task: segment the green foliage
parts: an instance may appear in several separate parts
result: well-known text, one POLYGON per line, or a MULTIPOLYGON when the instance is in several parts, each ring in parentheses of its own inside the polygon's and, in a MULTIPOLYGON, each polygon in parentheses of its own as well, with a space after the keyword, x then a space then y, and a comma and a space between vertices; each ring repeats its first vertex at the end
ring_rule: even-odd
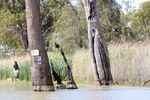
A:
POLYGON ((8 79, 10 76, 11 72, 9 71, 12 69, 2 66, 4 65, 0 65, 0 80, 8 79))
MULTIPOLYGON (((57 74, 60 75, 60 76, 62 80, 66 80, 68 73, 68 71, 66 63, 65 63, 63 58, 61 54, 59 53, 55 54, 57 53, 50 52, 49 54, 48 52, 49 60, 50 62, 51 60, 54 66, 54 68, 57 74)), ((31 79, 31 64, 29 59, 27 58, 23 59, 25 58, 20 57, 16 59, 15 57, 14 60, 15 58, 17 62, 18 60, 19 70, 19 80, 24 81, 22 80, 30 81, 31 79)), ((5 59, 4 61, 4 58, 0 65, 0 80, 5 80, 13 77, 13 66, 12 68, 13 64, 11 63, 6 63, 8 62, 12 62, 15 60, 11 61, 11 59, 5 59), (9 61, 6 61, 7 60, 9 61)), ((68 62, 71 67, 72 65, 72 61, 71 57, 67 57, 68 62)))
MULTIPOLYGON (((18 33, 17 35, 15 29, 17 23, 23 18, 25 18, 25 12, 19 12, 17 9, 16 13, 14 9, 13 12, 9 7, 7 7, 12 5, 9 4, 11 3, 7 3, 6 1, 6 3, 9 6, 5 6, 2 6, 2 9, 0 9, 0 44, 3 48, 8 49, 11 51, 12 50, 16 50, 20 48, 22 48, 21 43, 20 37, 18 33), (6 47, 8 48, 5 48, 6 47)), ((4 5, 6 4, 2 4, 4 5)))
MULTIPOLYGON (((29 59, 27 62, 25 59, 25 61, 18 63, 19 67, 19 78, 20 80, 24 80, 28 81, 31 80, 31 65, 29 59)), ((10 78, 14 77, 13 72, 13 67, 11 67, 9 63, 2 63, 1 61, 0 68, 0 80, 6 80, 10 78)))
MULTIPOLYGON (((80 0, 78 0, 78 5, 74 5, 70 2, 72 1, 64 0, 41 0, 41 7, 40 9, 42 25, 42 31, 45 35, 44 34, 44 39, 46 48, 50 48, 51 50, 55 51, 54 46, 53 44, 56 42, 60 44, 66 52, 67 54, 70 53, 70 54, 74 53, 77 49, 84 48, 88 48, 88 44, 87 23, 85 18, 85 14, 84 10, 83 5, 80 0)), ((127 40, 132 41, 133 39, 135 40, 147 37, 149 37, 149 32, 150 28, 149 24, 150 14, 149 6, 149 1, 142 4, 138 10, 134 12, 132 5, 131 6, 132 1, 124 1, 122 5, 126 5, 126 13, 122 12, 121 9, 120 5, 117 4, 116 0, 97 0, 98 7, 98 11, 103 32, 106 37, 107 42, 120 40, 122 37, 125 41, 127 40)), ((2 0, 2 2, 0 2, 0 47, 6 47, 2 50, 0 50, 0 55, 11 54, 12 52, 17 55, 19 50, 19 54, 24 54, 23 50, 25 46, 23 41, 27 41, 27 29, 26 22, 25 5, 25 1, 23 0, 17 0, 17 2, 12 1, 8 0, 2 0), (2 51, 7 50, 4 52, 2 51)))
MULTIPOLYGON (((24 81, 22 80, 30 81, 31 79, 31 64, 29 58, 22 57, 20 56, 19 58, 15 58, 9 59, 10 58, 4 59, 0 59, 2 60, 0 64, 0 80, 5 80, 10 78, 13 77, 13 65, 12 61, 13 63, 15 59, 18 63, 19 67, 19 80, 24 81), (8 63, 9 62, 11 63, 8 63)), ((68 73, 68 71, 66 63, 65 63, 63 58, 61 54, 58 52, 59 53, 50 52, 49 54, 48 52, 49 61, 53 61, 52 62, 54 66, 54 68, 57 74, 60 75, 60 76, 62 80, 66 80, 68 73)), ((71 67, 72 65, 72 59, 69 55, 69 57, 67 57, 68 62, 71 67)))
POLYGON ((144 38, 150 35, 150 7, 149 9, 150 5, 150 1, 146 2, 144 2, 140 7, 138 11, 135 12, 132 22, 132 26, 134 34, 135 34, 141 38, 144 37, 144 38))
MULTIPOLYGON (((87 46, 87 29, 85 17, 84 12, 84 10, 82 6, 74 6, 70 3, 69 3, 65 5, 60 9, 60 11, 59 16, 53 26, 54 31, 52 33, 47 40, 48 42, 49 40, 50 44, 54 44, 56 42, 60 44, 67 53, 73 53, 76 49, 81 48, 86 48, 87 46)), ((53 45, 52 46, 53 48, 53 45)))
POLYGON ((19 72, 19 78, 20 80, 24 80, 28 81, 31 80, 31 65, 30 61, 25 61, 21 63, 19 63, 19 69, 20 67, 19 72))
MULTIPOLYGON (((48 56, 50 60, 53 64, 54 69, 57 74, 59 75, 62 80, 66 80, 67 74, 68 76, 68 71, 67 66, 61 54, 51 53, 53 52, 49 53, 48 52, 48 56)), ((67 57, 67 60, 70 66, 72 66, 71 63, 72 65, 72 61, 70 57, 67 57)))
POLYGON ((102 28, 103 31, 105 36, 106 36, 106 41, 110 42, 111 41, 115 41, 120 38, 121 33, 122 34, 121 30, 120 11, 120 7, 115 0, 98 0, 98 10, 101 24, 102 28))
POLYGON ((148 36, 149 38, 150 25, 149 20, 150 22, 150 12, 149 5, 150 7, 150 3, 149 1, 147 2, 143 2, 145 3, 141 4, 140 8, 136 10, 134 10, 130 3, 131 2, 126 2, 127 7, 128 7, 126 11, 126 14, 122 12, 121 15, 121 20, 122 30, 123 36, 126 40, 124 41, 126 41, 130 40, 128 41, 139 40, 137 41, 145 40, 148 36))

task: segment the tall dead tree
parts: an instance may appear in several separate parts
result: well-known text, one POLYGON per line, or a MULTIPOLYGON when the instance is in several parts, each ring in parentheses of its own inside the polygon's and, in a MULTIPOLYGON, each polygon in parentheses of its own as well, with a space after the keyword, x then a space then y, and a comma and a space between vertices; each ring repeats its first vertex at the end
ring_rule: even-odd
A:
POLYGON ((44 46, 42 32, 41 22, 40 15, 40 0, 25 0, 26 6, 26 15, 27 25, 28 37, 30 53, 31 58, 32 62, 32 67, 31 69, 33 90, 36 91, 54 91, 54 85, 53 87, 52 77, 50 71, 50 65, 48 59, 47 53, 44 46))
POLYGON ((63 50, 60 46, 59 44, 55 43, 55 47, 58 48, 58 49, 61 53, 66 64, 68 69, 68 81, 69 81, 66 86, 67 89, 77 89, 78 88, 73 78, 73 77, 72 73, 71 68, 68 62, 63 50))
POLYGON ((104 38, 101 26, 98 15, 97 10, 97 5, 96 0, 82 0, 82 2, 84 5, 86 17, 88 25, 88 33, 89 41, 89 45, 91 56, 92 67, 94 75, 94 77, 96 81, 97 84, 102 85, 108 85, 112 83, 113 81, 110 68, 110 62, 108 54, 107 46, 105 40, 105 38, 104 38))

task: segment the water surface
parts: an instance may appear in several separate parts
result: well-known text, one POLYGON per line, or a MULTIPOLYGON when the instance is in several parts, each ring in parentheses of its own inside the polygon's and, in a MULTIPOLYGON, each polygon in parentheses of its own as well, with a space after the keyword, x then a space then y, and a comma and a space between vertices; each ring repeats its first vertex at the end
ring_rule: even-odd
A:
POLYGON ((23 82, 0 82, 0 100, 150 100, 150 88, 142 87, 134 87, 124 86, 126 87, 120 86, 111 86, 107 87, 105 86, 94 86, 90 85, 85 86, 79 85, 79 89, 69 90, 63 89, 65 90, 57 90, 53 92, 33 92, 32 90, 31 83, 23 82))

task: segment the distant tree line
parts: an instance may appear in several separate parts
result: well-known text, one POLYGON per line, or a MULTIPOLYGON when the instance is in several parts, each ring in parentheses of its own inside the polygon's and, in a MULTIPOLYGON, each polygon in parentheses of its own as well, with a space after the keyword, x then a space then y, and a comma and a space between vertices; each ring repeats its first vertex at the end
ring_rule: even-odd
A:
MULTIPOLYGON (((84 12, 84 8, 82 2, 78 0, 78 4, 74 5, 72 4, 71 0, 41 0, 40 5, 41 16, 42 24, 42 31, 44 39, 46 49, 55 51, 54 44, 56 42, 60 44, 64 49, 68 53, 73 53, 76 49, 83 48, 88 48, 88 43, 87 26, 84 12)), ((121 42, 142 41, 149 38, 150 34, 150 1, 145 2, 141 5, 139 9, 135 10, 129 9, 126 13, 121 11, 121 6, 114 0, 97 0, 98 10, 101 26, 107 42, 121 42)), ((27 25, 26 26, 25 1, 23 0, 0 0, 0 56, 15 54, 23 54, 28 52, 27 25)), ((126 6, 130 6, 129 2, 126 6)))

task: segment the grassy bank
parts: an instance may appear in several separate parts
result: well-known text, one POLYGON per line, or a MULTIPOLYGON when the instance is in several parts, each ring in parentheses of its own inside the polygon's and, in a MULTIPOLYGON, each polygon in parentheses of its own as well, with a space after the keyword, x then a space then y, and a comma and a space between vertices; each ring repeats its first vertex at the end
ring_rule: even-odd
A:
MULTIPOLYGON (((134 44, 130 43, 118 44, 112 44, 108 45, 109 54, 110 58, 111 68, 114 81, 115 82, 117 82, 121 84, 138 85, 143 85, 144 82, 150 79, 150 44, 149 44, 145 42, 144 43, 140 43, 134 44)), ((91 63, 89 54, 89 50, 82 49, 75 52, 72 57, 67 57, 69 63, 72 67, 74 78, 76 82, 89 83, 94 83, 94 80, 92 72, 91 63)), ((0 80, 5 80, 11 77, 12 75, 12 70, 13 64, 15 60, 18 62, 20 69, 20 80, 31 80, 31 71, 30 66, 31 68, 30 58, 28 57, 22 56, 24 57, 12 57, 5 59, 1 59, 0 62, 0 80)), ((61 55, 62 54, 50 52, 52 53, 48 53, 49 59, 49 60, 53 62, 55 71, 60 75, 62 80, 67 80, 67 67, 61 55)))
MULTIPOLYGON (((121 84, 140 85, 144 85, 143 84, 146 80, 150 79, 150 44, 146 43, 134 44, 128 43, 124 43, 126 44, 112 44, 108 46, 109 53, 111 66, 112 73, 114 81, 115 82, 117 82, 121 84)), ((94 81, 94 79, 92 75, 92 70, 90 60, 89 51, 87 50, 79 50, 74 54, 73 61, 73 70, 74 76, 78 81, 82 81, 90 83, 94 81)))

